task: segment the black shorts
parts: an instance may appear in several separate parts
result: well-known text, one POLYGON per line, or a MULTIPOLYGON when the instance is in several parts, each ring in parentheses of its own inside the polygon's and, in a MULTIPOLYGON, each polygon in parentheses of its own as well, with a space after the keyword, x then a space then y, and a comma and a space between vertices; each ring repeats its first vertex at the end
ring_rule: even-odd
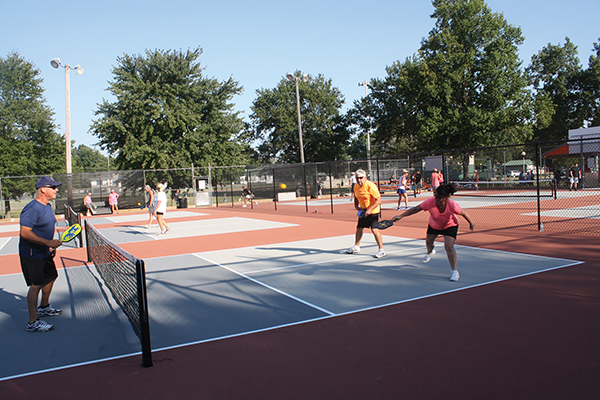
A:
POLYGON ((379 213, 375 214, 371 214, 368 216, 363 218, 359 218, 358 221, 357 228, 369 228, 373 229, 373 227, 379 220, 379 213))
POLYGON ((456 239, 458 230, 458 225, 450 227, 444 230, 439 230, 432 228, 429 224, 428 226, 427 233, 428 235, 432 234, 437 235, 450 236, 456 239))
POLYGON ((29 258, 21 257, 20 260, 23 273, 27 286, 36 285, 40 285, 44 286, 53 281, 58 277, 58 275, 52 255, 45 258, 29 258))

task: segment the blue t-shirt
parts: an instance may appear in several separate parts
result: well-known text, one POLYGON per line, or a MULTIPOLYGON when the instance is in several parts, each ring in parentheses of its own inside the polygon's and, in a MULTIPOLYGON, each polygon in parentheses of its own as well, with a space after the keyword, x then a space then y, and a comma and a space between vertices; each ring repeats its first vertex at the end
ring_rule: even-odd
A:
MULTIPOLYGON (((24 207, 20 216, 20 225, 27 227, 32 228, 33 233, 42 238, 49 240, 53 239, 55 231, 56 219, 51 204, 44 205, 37 200, 33 200, 24 207)), ((21 257, 28 258, 44 258, 50 255, 49 246, 33 243, 21 237, 20 236, 19 249, 19 253, 21 257)))

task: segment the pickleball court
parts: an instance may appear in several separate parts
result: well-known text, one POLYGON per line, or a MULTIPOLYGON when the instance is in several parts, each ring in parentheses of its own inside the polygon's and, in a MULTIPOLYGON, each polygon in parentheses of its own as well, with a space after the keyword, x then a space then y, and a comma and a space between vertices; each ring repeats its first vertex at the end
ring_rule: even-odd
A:
MULTIPOLYGON (((95 217, 89 219, 107 238, 145 261, 153 357, 155 361, 170 357, 170 352, 202 352, 201 347, 229 341, 253 340, 261 335, 272 335, 283 330, 305 330, 341 321, 433 302, 442 302, 476 292, 497 290, 504 285, 512 287, 519 282, 535 282, 537 278, 568 271, 585 264, 587 254, 567 251, 562 255, 555 252, 523 251, 523 246, 482 246, 475 234, 461 231, 457 245, 461 278, 458 282, 449 282, 450 271, 442 243, 437 243, 437 254, 428 265, 421 262, 425 251, 422 227, 393 227, 383 232, 387 257, 375 260, 376 245, 370 232, 365 232, 361 254, 348 255, 343 252, 353 244, 354 219, 349 201, 348 222, 329 221, 321 214, 293 217, 247 209, 170 211, 166 218, 172 229, 167 235, 158 235, 158 225, 146 230, 147 214, 139 213, 95 217)), ((0 367, 1 386, 23 379, 85 368, 102 368, 103 364, 122 361, 135 366, 140 357, 140 344, 127 320, 91 264, 86 264, 85 249, 61 248, 57 264, 60 275, 53 292, 52 304, 65 310, 61 317, 46 318, 57 326, 54 331, 42 334, 29 334, 24 331, 26 289, 21 273, 14 270, 0 277, 2 301, 2 332, 5 339, 4 358, 12 360, 0 367)), ((17 263, 14 253, 16 238, 4 236, 0 256, 17 263)), ((161 369, 163 364, 156 362, 153 367, 130 372, 140 374, 161 369)), ((531 237, 518 240, 532 242, 531 237)))

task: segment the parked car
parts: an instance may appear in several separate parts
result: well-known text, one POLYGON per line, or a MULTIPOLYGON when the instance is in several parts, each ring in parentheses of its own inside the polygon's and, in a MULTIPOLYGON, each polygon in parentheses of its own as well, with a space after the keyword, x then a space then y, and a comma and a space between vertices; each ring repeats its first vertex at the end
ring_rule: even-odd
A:
POLYGON ((522 171, 516 170, 511 170, 506 173, 507 177, 514 177, 518 178, 520 176, 521 172, 522 171))

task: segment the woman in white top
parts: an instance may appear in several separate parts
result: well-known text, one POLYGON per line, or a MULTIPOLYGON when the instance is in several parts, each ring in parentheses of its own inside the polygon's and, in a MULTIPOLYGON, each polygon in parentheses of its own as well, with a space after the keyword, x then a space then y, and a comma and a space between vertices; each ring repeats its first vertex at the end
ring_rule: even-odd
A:
POLYGON ((405 168, 403 171, 403 175, 401 176, 400 181, 397 192, 399 196, 397 209, 401 211, 401 203, 404 198, 405 208, 409 209, 407 197, 408 177, 408 172, 405 168))
POLYGON ((154 214, 159 224, 160 234, 166 234, 170 229, 169 225, 163 220, 163 217, 166 212, 167 208, 167 197, 164 191, 166 184, 159 183, 157 186, 157 204, 155 209, 154 214))

